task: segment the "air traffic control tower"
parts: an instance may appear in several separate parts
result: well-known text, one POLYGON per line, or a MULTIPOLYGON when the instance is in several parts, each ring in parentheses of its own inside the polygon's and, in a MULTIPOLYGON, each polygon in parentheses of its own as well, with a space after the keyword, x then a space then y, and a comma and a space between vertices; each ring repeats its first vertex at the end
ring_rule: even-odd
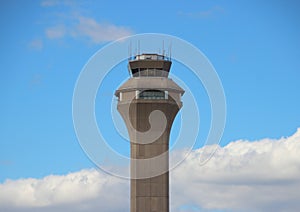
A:
POLYGON ((121 86, 116 90, 115 94, 118 98, 118 104, 117 108, 123 119, 126 125, 130 139, 130 151, 131 163, 130 167, 131 183, 130 187, 131 191, 130 208, 130 212, 169 212, 169 140, 171 127, 175 117, 182 106, 181 97, 185 91, 168 77, 172 62, 170 58, 163 55, 155 54, 141 54, 135 56, 129 60, 128 67, 131 77, 121 86))

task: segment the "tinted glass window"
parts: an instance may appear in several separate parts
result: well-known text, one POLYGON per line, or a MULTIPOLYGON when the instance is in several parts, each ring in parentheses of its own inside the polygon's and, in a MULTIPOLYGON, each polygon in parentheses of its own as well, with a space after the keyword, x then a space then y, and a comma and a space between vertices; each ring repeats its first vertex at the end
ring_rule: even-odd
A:
POLYGON ((165 99, 165 93, 164 91, 156 90, 146 90, 139 93, 139 98, 142 99, 165 99))

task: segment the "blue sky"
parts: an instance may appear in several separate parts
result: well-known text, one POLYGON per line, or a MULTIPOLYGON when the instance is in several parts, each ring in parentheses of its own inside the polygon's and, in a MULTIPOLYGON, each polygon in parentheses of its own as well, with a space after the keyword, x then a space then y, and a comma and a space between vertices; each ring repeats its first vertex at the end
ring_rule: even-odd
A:
MULTIPOLYGON (((72 123, 72 99, 74 86, 83 66, 94 53, 106 44, 119 37, 139 33, 164 33, 179 37, 191 43, 202 51, 209 59, 214 66, 223 84, 227 103, 227 121, 223 137, 221 141, 221 147, 237 139, 258 140, 265 138, 279 138, 292 135, 300 125, 299 79, 300 75, 300 23, 299 12, 300 4, 297 0, 251 1, 205 0, 151 1, 142 3, 141 1, 64 1, 46 0, 44 1, 17 1, 1 2, 0 13, 1 35, 0 43, 1 48, 0 57, 1 64, 0 91, 1 100, 0 121, 1 130, 0 137, 0 182, 10 179, 29 178, 39 178, 53 174, 59 175, 95 167, 82 150, 77 140, 72 123)), ((122 74, 116 73, 123 68, 118 66, 112 76, 120 77, 117 82, 122 82, 128 76, 126 66, 122 74)), ((113 85, 108 86, 106 101, 111 101, 113 93, 113 85)), ((192 76, 187 76, 185 83, 195 86, 192 76)), ((117 138, 115 128, 105 133, 117 138)), ((197 148, 201 147, 201 141, 198 142, 197 148)), ((200 98, 198 104, 203 104, 200 98)))

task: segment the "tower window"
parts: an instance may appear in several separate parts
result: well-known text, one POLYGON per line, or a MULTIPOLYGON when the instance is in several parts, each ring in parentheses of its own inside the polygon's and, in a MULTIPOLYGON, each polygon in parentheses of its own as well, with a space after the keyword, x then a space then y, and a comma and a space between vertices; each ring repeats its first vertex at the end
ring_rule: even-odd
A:
POLYGON ((166 99, 165 91, 155 90, 145 90, 141 92, 140 92, 138 96, 139 99, 166 99))

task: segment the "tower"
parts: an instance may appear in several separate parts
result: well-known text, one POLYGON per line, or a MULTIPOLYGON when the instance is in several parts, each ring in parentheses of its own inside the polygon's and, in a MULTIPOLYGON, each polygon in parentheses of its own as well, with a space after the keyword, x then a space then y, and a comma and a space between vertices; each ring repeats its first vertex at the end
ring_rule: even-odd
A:
POLYGON ((123 119, 127 127, 130 139, 130 150, 131 164, 130 166, 131 180, 130 190, 131 189, 130 212, 169 212, 169 153, 168 155, 170 131, 175 117, 182 106, 181 97, 185 91, 168 77, 172 62, 169 58, 163 55, 153 54, 141 54, 134 57, 129 60, 128 68, 132 77, 116 90, 115 94, 118 98, 118 104, 117 108, 123 119))

